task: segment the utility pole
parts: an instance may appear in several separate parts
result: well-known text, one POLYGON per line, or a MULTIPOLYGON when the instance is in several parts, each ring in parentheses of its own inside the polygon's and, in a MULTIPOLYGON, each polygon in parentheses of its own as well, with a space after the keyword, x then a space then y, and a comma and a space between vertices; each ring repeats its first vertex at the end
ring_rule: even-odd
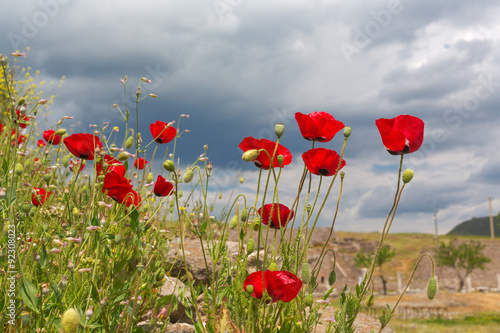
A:
POLYGON ((491 239, 494 239, 495 235, 494 234, 493 214, 492 213, 492 200, 490 196, 489 198, 489 202, 490 220, 490 227, 491 239))
POLYGON ((435 237, 436 247, 439 247, 438 234, 438 226, 437 215, 438 211, 437 204, 434 209, 434 215, 433 213, 434 218, 435 230, 435 237))

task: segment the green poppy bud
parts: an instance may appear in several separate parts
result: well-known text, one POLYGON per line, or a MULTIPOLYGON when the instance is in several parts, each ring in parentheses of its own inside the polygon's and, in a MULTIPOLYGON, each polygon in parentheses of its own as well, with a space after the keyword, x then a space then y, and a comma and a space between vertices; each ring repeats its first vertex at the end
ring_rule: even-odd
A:
POLYGON ((332 270, 330 274, 329 275, 328 281, 331 286, 335 284, 336 280, 336 274, 335 270, 332 270))
POLYGON ((307 263, 303 263, 302 266, 301 278, 304 284, 308 284, 310 281, 311 276, 310 271, 310 267, 308 263, 306 262, 307 263))
POLYGON ((242 177, 241 176, 239 182, 240 180, 240 184, 243 184, 244 182, 244 178, 242 177))
POLYGON ((20 106, 24 104, 26 100, 23 98, 21 98, 18 102, 18 106, 20 106))
POLYGON ((277 271, 278 269, 278 267, 276 263, 275 262, 271 262, 273 263, 269 264, 268 269, 270 271, 277 271))
POLYGON ((372 294, 368 297, 367 302, 367 307, 372 307, 374 304, 374 295, 372 294))
POLYGON ((249 162, 250 162, 256 159, 259 155, 259 151, 256 149, 252 149, 243 153, 242 158, 244 161, 249 162))
POLYGON ((277 160, 280 166, 282 166, 284 161, 284 156, 280 154, 280 155, 277 156, 277 160))
POLYGON ((69 156, 67 155, 63 157, 62 160, 62 164, 66 169, 69 165, 69 156))
POLYGON ((150 171, 147 176, 147 180, 146 178, 147 183, 151 183, 153 180, 153 175, 150 171))
POLYGON ((115 234, 114 239, 114 240, 116 244, 120 244, 122 241, 122 236, 119 234, 115 234))
POLYGON ((281 123, 277 123, 275 126, 275 133, 279 139, 283 134, 284 132, 284 125, 281 123))
POLYGON ((70 308, 65 311, 62 316, 61 321, 61 326, 63 333, 76 333, 80 324, 80 316, 77 310, 70 308))
POLYGON ((406 169, 403 173, 402 179, 405 184, 410 182, 412 179, 414 175, 414 174, 413 170, 410 169, 406 169))
POLYGON ((246 288, 246 292, 250 295, 252 294, 254 289, 253 286, 254 285, 247 285, 246 288))
POLYGON ((129 156, 123 152, 122 152, 118 155, 117 160, 118 160, 122 162, 126 161, 127 160, 129 156))
POLYGON ((239 220, 237 215, 234 215, 231 219, 229 225, 230 229, 234 229, 238 226, 239 220))
POLYGON ((30 213, 31 207, 31 203, 29 202, 23 202, 20 207, 22 212, 26 214, 30 213))
POLYGON ((72 210, 72 215, 76 217, 79 217, 81 214, 80 210, 76 207, 75 206, 72 210))
POLYGON ((247 242, 247 255, 251 254, 254 251, 255 247, 255 242, 253 238, 249 238, 247 242))
POLYGON ((163 165, 164 169, 170 172, 176 171, 175 170, 175 165, 173 161, 169 160, 168 160, 163 163, 163 165))
POLYGON ((190 169, 188 169, 185 173, 183 177, 183 182, 186 183, 190 183, 193 178, 194 174, 192 170, 190 169))
POLYGON ((352 129, 351 127, 347 126, 344 129, 344 137, 347 138, 351 135, 352 129))
POLYGON ((144 265, 142 263, 138 263, 136 266, 136 270, 140 273, 144 270, 144 265))
POLYGON ((131 149, 133 147, 134 143, 134 138, 135 137, 132 136, 128 137, 125 144, 125 148, 127 149, 131 149))
POLYGON ((304 300, 304 304, 309 307, 311 307, 313 305, 314 299, 312 294, 308 294, 305 298, 304 300))
POLYGON ((428 281, 427 290, 427 295, 430 300, 432 300, 435 296, 437 292, 438 288, 437 284, 437 280, 433 277, 428 281))
POLYGON ((244 208, 240 214, 240 219, 242 222, 246 222, 248 217, 248 212, 246 208, 244 208))
POLYGON ((62 128, 58 129, 55 132, 56 135, 61 136, 67 133, 66 129, 62 128))
POLYGON ((51 174, 45 174, 43 177, 44 180, 47 184, 50 183, 52 176, 51 174))
POLYGON ((14 170, 16 175, 19 176, 21 176, 23 174, 24 170, 23 165, 19 163, 16 163, 15 166, 14 170))

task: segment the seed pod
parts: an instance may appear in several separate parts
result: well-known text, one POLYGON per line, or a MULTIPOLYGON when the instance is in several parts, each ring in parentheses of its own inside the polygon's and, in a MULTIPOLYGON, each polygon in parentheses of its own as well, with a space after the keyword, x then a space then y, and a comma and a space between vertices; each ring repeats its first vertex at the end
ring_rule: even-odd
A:
POLYGON ((437 281, 433 276, 429 281, 427 287, 427 295, 430 300, 432 300, 435 296, 436 294, 438 289, 437 285, 437 281))
POLYGON ((308 294, 305 298, 304 300, 304 304, 309 307, 311 307, 313 305, 314 299, 312 294, 308 294))
POLYGON ((247 255, 251 254, 254 251, 255 247, 255 242, 253 238, 249 238, 247 244, 247 255))
POLYGON ((134 138, 133 136, 129 136, 131 137, 127 138, 125 145, 125 148, 128 149, 132 148, 134 144, 134 138))
POLYGON ((275 126, 275 133, 279 139, 283 134, 284 132, 284 128, 285 128, 283 124, 281 123, 277 123, 275 126))
POLYGON ((406 169, 403 173, 402 179, 405 184, 410 182, 412 179, 414 175, 414 174, 413 170, 410 169, 406 169))
POLYGON ((62 160, 62 164, 66 169, 69 165, 69 156, 67 155, 63 157, 62 160))
POLYGON ((194 174, 192 170, 190 169, 188 169, 185 173, 183 177, 184 184, 185 183, 189 183, 193 178, 194 174))
POLYGON ((61 324, 62 332, 65 333, 76 333, 80 324, 80 317, 79 313, 75 309, 71 308, 65 311, 62 316, 61 320, 61 324))
POLYGON ((310 282, 311 276, 310 271, 310 267, 308 263, 307 262, 302 264, 302 272, 301 277, 304 284, 308 284, 310 282))
POLYGON ((229 225, 230 229, 234 229, 238 226, 239 220, 237 216, 238 215, 234 215, 231 219, 229 225))
POLYGON ((176 171, 175 170, 175 165, 173 161, 169 160, 168 160, 163 163, 163 165, 164 169, 170 172, 176 171))
POLYGON ((19 176, 21 176, 23 173, 24 169, 22 164, 20 163, 16 163, 15 166, 14 170, 16 175, 19 176))
POLYGON ((147 180, 146 178, 147 183, 151 183, 153 180, 153 175, 150 171, 147 176, 147 180))

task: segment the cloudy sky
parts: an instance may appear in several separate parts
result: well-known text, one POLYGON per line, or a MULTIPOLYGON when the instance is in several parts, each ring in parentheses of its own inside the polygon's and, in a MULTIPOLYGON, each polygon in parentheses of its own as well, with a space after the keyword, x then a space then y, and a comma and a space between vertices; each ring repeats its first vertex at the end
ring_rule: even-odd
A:
MULTIPOLYGON (((53 91, 59 96, 51 109, 49 126, 65 115, 74 116, 73 123, 82 122, 79 131, 90 131, 88 124, 107 121, 112 126, 124 126, 120 114, 110 105, 123 103, 123 87, 119 79, 129 75, 127 100, 131 103, 140 77, 151 79, 151 84, 141 83, 143 94, 155 93, 158 99, 147 98, 140 105, 140 128, 144 138, 149 138, 148 125, 157 120, 176 121, 180 114, 189 114, 191 118, 182 120, 181 127, 192 131, 182 136, 177 149, 184 162, 189 164, 202 152, 204 143, 209 146, 208 155, 214 164, 214 187, 221 190, 227 199, 239 171, 246 180, 235 189, 252 197, 255 190, 256 168, 242 161, 238 144, 246 136, 272 139, 274 124, 279 121, 287 126, 282 142, 294 155, 293 164, 284 170, 280 187, 280 202, 291 204, 302 167, 301 154, 311 146, 302 138, 294 118, 295 112, 327 111, 353 129, 346 150, 345 184, 336 230, 380 231, 393 198, 399 158, 386 153, 375 125, 375 119, 407 114, 417 116, 425 122, 425 139, 421 150, 405 157, 405 166, 415 170, 415 178, 405 190, 393 232, 434 232, 433 209, 438 206, 439 232, 444 233, 463 220, 489 215, 488 197, 492 197, 494 214, 500 210, 500 6, 498 0, 469 1, 465 0, 421 1, 402 0, 342 1, 316 0, 229 0, 147 1, 47 0, 31 1, 3 0, 0 18, 0 54, 31 49, 22 64, 40 70, 39 79, 56 82, 65 74, 64 84, 53 91)), ((339 188, 335 186, 320 223, 324 226, 330 224, 339 188)), ((321 147, 340 150, 343 139, 341 133, 321 147)))

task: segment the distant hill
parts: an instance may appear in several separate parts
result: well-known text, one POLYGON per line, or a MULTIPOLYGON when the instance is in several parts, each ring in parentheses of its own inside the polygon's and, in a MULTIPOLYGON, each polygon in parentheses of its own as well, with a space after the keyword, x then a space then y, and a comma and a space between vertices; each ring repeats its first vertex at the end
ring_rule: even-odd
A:
MULTIPOLYGON (((449 235, 465 235, 490 236, 490 225, 489 216, 487 217, 473 218, 458 225, 447 234, 449 235)), ((494 217, 494 229, 495 237, 500 237, 500 232, 499 222, 497 218, 498 217, 494 217)))

